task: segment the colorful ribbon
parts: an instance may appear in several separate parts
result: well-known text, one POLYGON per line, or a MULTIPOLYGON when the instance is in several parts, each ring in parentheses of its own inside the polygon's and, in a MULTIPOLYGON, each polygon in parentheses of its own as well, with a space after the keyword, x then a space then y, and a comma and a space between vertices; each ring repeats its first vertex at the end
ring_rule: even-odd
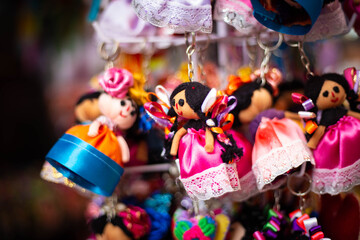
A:
POLYGON ((292 226, 294 231, 300 231, 312 240, 324 240, 329 238, 324 238, 324 234, 322 231, 321 226, 318 225, 318 221, 315 217, 311 218, 306 214, 302 214, 300 210, 297 210, 289 214, 290 218, 292 222, 292 226))
POLYGON ((359 91, 360 74, 360 70, 356 70, 355 66, 344 70, 344 76, 348 82, 350 87, 350 88, 354 90, 357 95, 359 91))

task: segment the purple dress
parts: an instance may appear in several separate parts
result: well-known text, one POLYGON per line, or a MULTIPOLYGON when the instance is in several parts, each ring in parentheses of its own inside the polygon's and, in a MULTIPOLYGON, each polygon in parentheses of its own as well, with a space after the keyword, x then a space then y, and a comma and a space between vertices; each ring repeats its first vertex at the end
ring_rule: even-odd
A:
POLYGON ((233 164, 227 164, 222 161, 221 154, 224 149, 215 138, 214 141, 214 149, 212 153, 205 152, 205 125, 199 120, 188 120, 190 121, 183 126, 188 132, 181 138, 179 146, 178 153, 180 168, 180 179, 184 186, 184 187, 188 194, 192 199, 207 200, 214 197, 218 197, 228 192, 240 190, 240 184, 236 162, 239 159, 235 159, 233 164))
POLYGON ((312 174, 313 180, 313 191, 317 193, 324 194, 326 193, 334 195, 350 190, 353 187, 360 184, 360 149, 359 145, 360 139, 360 120, 350 116, 346 116, 347 110, 341 107, 334 109, 324 110, 321 115, 320 125, 326 126, 326 130, 317 147, 313 152, 316 164, 312 174))

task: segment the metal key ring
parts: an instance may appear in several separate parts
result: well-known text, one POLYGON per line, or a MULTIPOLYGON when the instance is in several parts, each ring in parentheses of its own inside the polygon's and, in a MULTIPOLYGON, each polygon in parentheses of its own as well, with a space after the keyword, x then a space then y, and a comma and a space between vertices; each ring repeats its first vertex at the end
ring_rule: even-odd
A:
POLYGON ((119 42, 114 42, 112 50, 110 54, 108 52, 107 54, 106 48, 105 48, 108 43, 104 42, 101 42, 99 45, 98 50, 101 57, 106 61, 111 61, 115 60, 118 56, 120 52, 119 42))
POLYGON ((278 42, 273 46, 272 47, 270 46, 265 45, 261 40, 260 36, 260 32, 258 35, 257 33, 256 39, 258 44, 263 50, 268 49, 268 51, 273 51, 279 48, 283 41, 284 37, 282 33, 278 33, 279 37, 278 42))
POLYGON ((287 184, 287 186, 290 192, 294 195, 299 197, 303 197, 309 193, 311 189, 312 184, 312 180, 308 173, 304 173, 304 175, 300 176, 296 173, 292 173, 289 177, 288 175, 287 184), (309 185, 307 189, 306 190, 301 192, 294 190, 293 186, 292 185, 292 180, 295 178, 300 178, 298 179, 304 178, 302 179, 306 178, 306 181, 307 179, 309 185))

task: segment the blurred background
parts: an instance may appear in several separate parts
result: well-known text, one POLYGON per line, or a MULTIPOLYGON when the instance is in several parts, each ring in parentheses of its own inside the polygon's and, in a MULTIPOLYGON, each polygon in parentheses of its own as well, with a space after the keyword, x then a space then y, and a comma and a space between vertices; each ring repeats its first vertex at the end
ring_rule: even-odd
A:
MULTIPOLYGON (((100 59, 96 51, 97 45, 94 39, 94 32, 86 17, 90 6, 91 0, 16 0, 12 1, 3 1, 0 5, 1 30, 0 47, 0 103, 1 107, 0 178, 0 239, 85 239, 90 233, 84 215, 87 199, 67 187, 47 182, 41 179, 39 175, 46 153, 67 128, 71 126, 75 120, 73 111, 76 101, 88 88, 88 83, 92 76, 102 70, 104 62, 100 59)), ((345 67, 358 66, 360 62, 360 43, 352 32, 345 38, 338 38, 306 45, 306 49, 317 72, 334 71, 341 72, 345 67)), ((283 49, 282 55, 277 57, 293 61, 292 69, 301 77, 304 69, 299 62, 297 52, 291 49, 283 49)))

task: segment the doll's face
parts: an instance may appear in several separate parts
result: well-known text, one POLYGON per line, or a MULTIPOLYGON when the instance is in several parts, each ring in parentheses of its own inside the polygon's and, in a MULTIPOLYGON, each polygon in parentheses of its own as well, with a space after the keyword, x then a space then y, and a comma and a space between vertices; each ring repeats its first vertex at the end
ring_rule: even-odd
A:
POLYGON ((98 99, 86 99, 75 107, 75 113, 76 119, 80 121, 81 122, 92 121, 94 120, 101 115, 101 114, 98 103, 98 99))
POLYGON ((268 90, 267 91, 264 87, 254 91, 252 96, 251 99, 251 103, 249 107, 243 110, 241 110, 238 116, 240 122, 244 124, 248 124, 249 123, 261 112, 268 109, 272 106, 273 100, 272 102, 272 97, 268 90))
POLYGON ((121 130, 126 130, 132 127, 136 120, 137 115, 136 108, 136 104, 130 97, 126 97, 122 99, 114 98, 104 92, 99 98, 99 107, 102 114, 111 119, 114 124, 121 130))
POLYGON ((173 96, 175 97, 171 100, 171 104, 178 116, 180 116, 187 119, 199 119, 198 115, 194 112, 194 111, 189 105, 186 100, 185 95, 185 90, 184 90, 173 96))
POLYGON ((346 98, 346 94, 344 88, 339 84, 335 82, 328 80, 326 80, 323 85, 321 89, 320 93, 316 102, 316 105, 320 111, 321 110, 337 107, 341 105, 342 105, 346 98))
POLYGON ((131 240, 131 238, 125 234, 121 228, 113 225, 114 224, 108 223, 105 226, 105 227, 102 234, 97 234, 96 238, 98 239, 96 240, 131 240))

